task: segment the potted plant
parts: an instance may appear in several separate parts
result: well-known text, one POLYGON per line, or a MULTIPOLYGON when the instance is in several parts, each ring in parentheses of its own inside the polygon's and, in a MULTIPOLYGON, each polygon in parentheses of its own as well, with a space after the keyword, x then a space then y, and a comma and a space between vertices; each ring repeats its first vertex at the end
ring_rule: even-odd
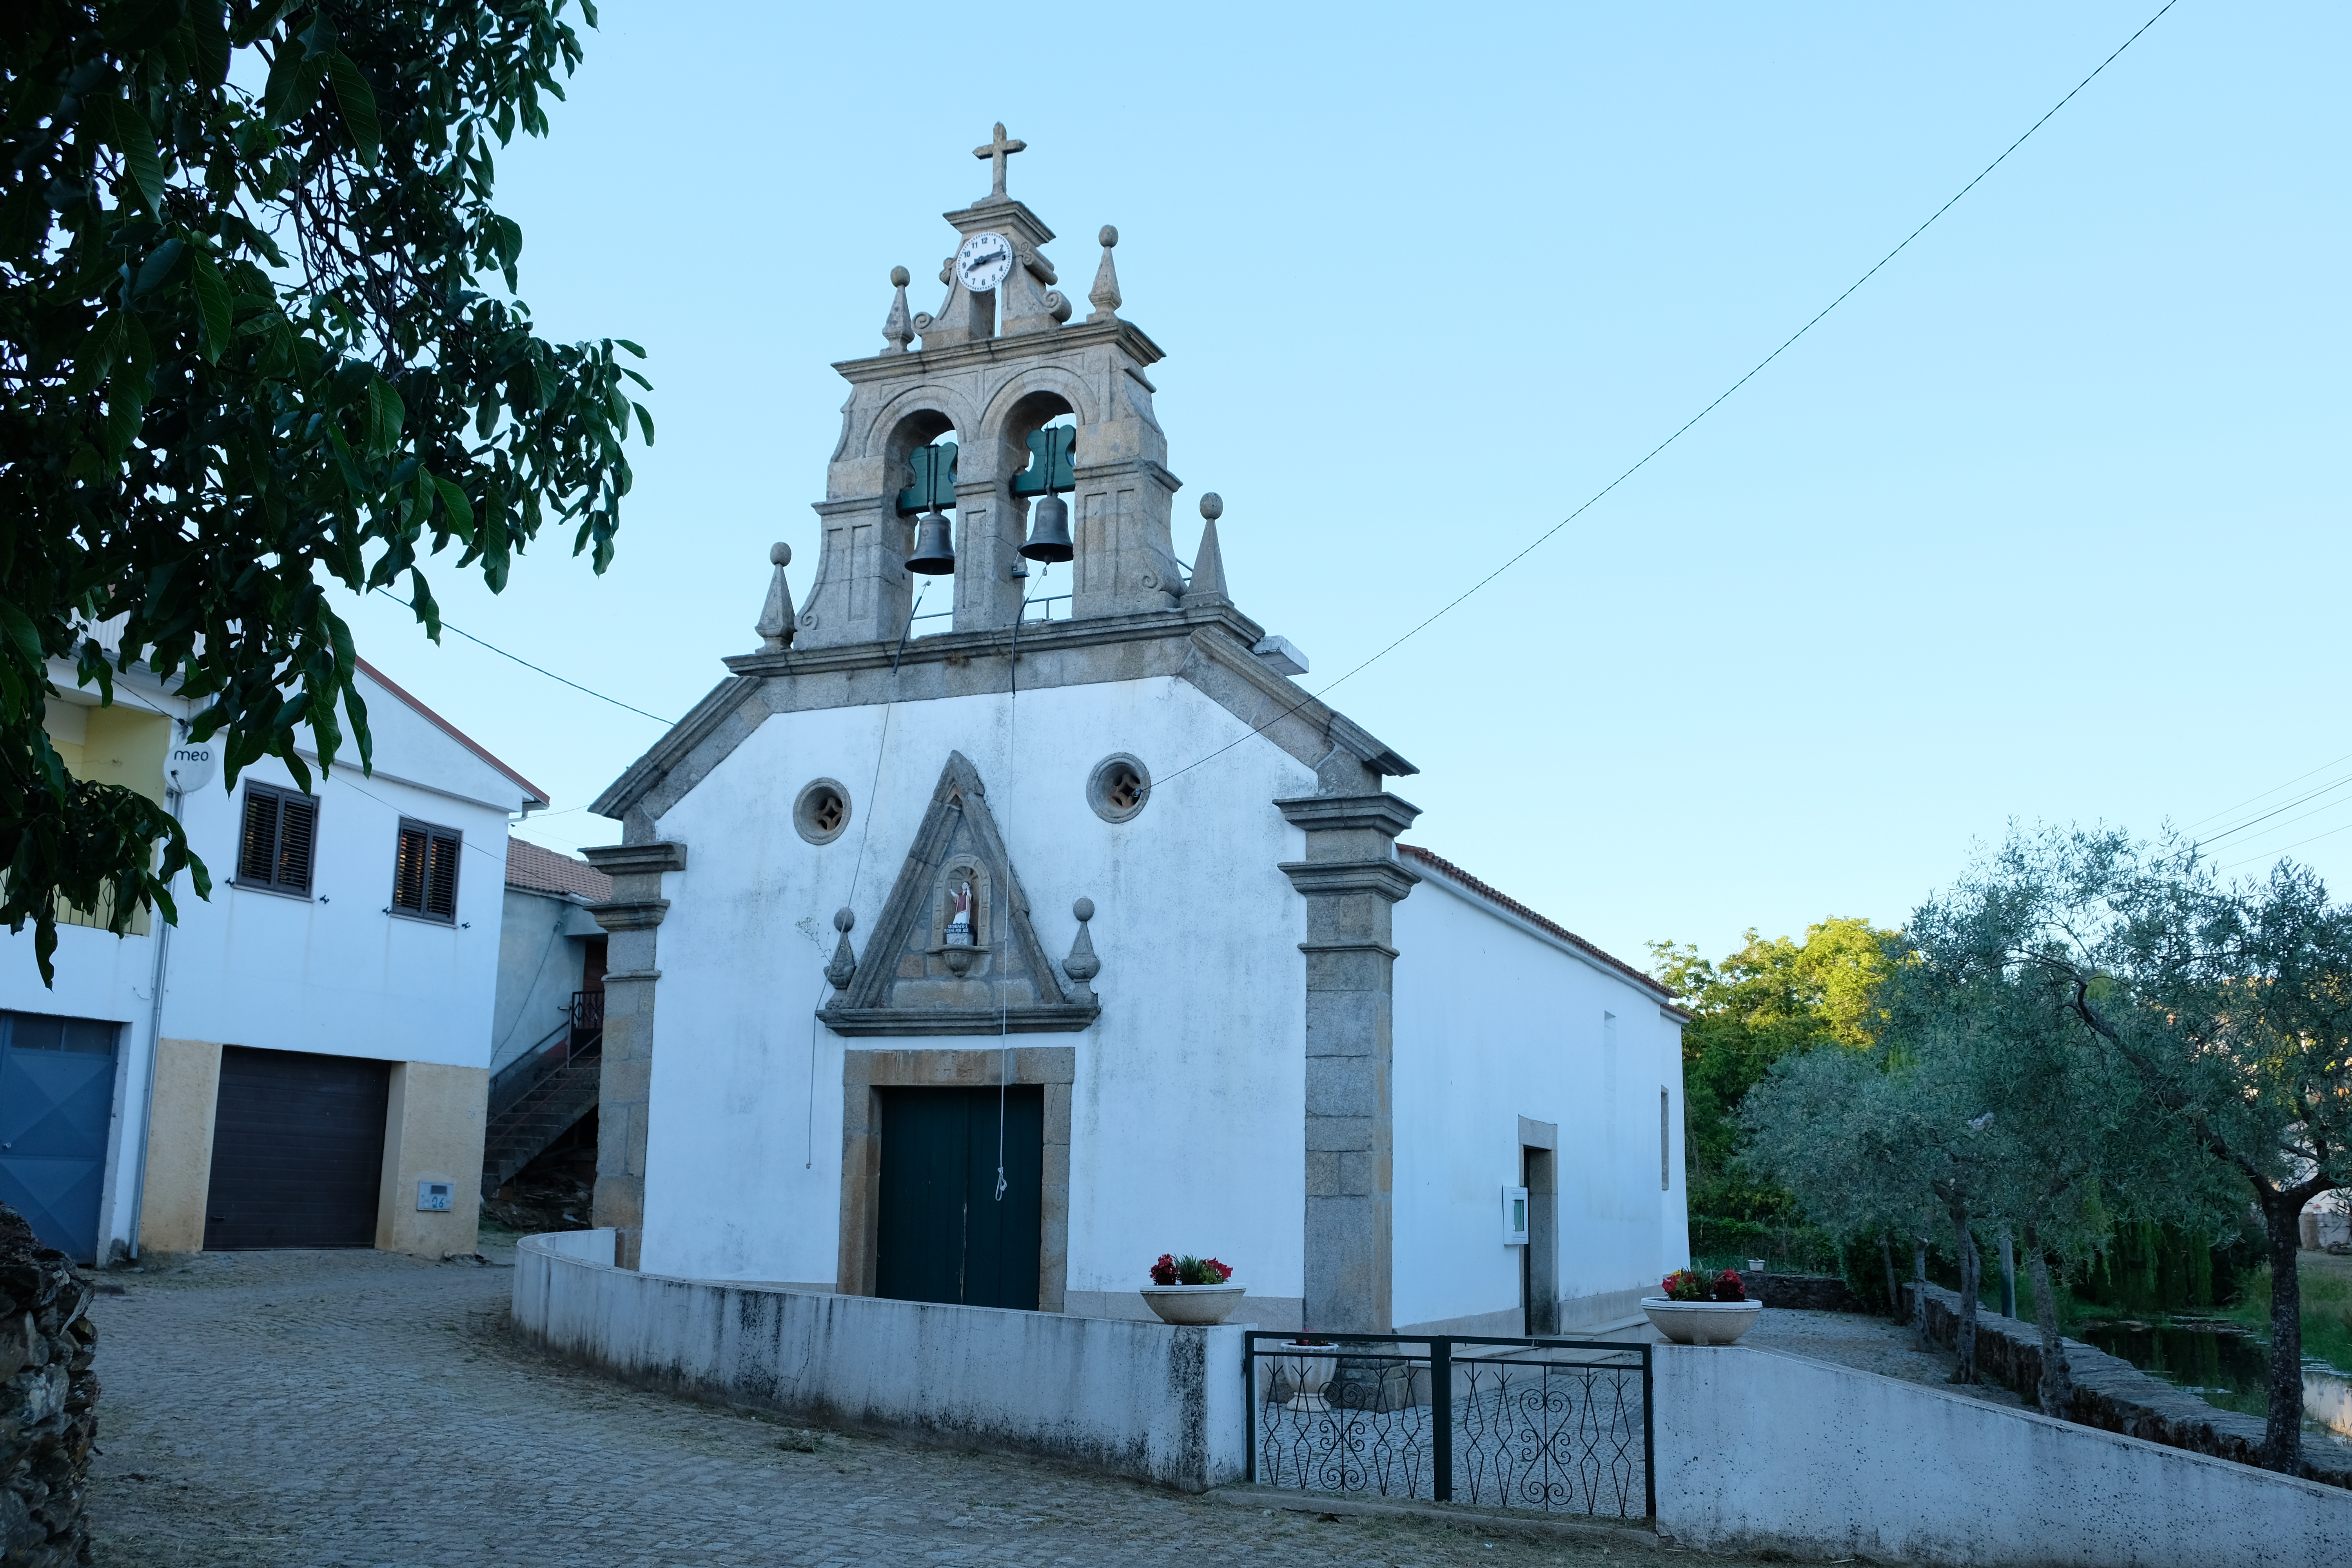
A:
POLYGON ((1671 1342, 1694 1345, 1721 1345, 1735 1342, 1754 1321, 1763 1303, 1748 1299, 1745 1285, 1738 1272, 1727 1268, 1711 1279, 1686 1268, 1664 1277, 1661 1297, 1643 1299, 1641 1306, 1654 1326, 1671 1342))
POLYGON ((1180 1325, 1211 1325, 1222 1323, 1238 1306, 1246 1288, 1231 1282, 1234 1269, 1216 1259, 1163 1253, 1150 1268, 1152 1283, 1140 1290, 1145 1301, 1164 1322, 1180 1325))
POLYGON ((1337 1366, 1337 1356, 1322 1352, 1335 1351, 1336 1342, 1302 1332, 1297 1338, 1280 1342, 1278 1350, 1291 1353, 1276 1362, 1276 1374, 1269 1391, 1269 1403, 1299 1413, 1327 1412, 1330 1408, 1325 1395, 1337 1366))

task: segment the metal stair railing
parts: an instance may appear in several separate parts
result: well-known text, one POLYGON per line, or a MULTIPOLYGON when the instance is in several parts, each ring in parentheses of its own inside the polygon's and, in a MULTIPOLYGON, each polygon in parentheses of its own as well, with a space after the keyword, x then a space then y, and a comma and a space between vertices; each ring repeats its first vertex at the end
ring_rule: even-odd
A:
POLYGON ((574 991, 562 1021, 550 1033, 493 1076, 488 1091, 488 1110, 493 1119, 514 1105, 541 1081, 575 1058, 601 1052, 604 996, 603 989, 574 991))

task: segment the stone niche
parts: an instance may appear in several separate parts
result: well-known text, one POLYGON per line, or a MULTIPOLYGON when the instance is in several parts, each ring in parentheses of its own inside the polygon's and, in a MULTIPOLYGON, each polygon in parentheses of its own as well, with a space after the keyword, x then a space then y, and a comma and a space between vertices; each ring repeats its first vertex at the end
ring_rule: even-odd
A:
POLYGON ((969 760, 957 752, 950 759, 862 959, 854 952, 846 911, 835 921, 844 935, 829 973, 837 990, 819 1017, 842 1036, 921 1036, 1072 1031, 1087 1028, 1100 1016, 1100 1002, 1087 984, 1098 968, 1085 928, 1093 906, 1077 900, 1080 931, 1069 965, 1058 968, 1037 940, 1027 902, 989 807, 982 782, 969 760))

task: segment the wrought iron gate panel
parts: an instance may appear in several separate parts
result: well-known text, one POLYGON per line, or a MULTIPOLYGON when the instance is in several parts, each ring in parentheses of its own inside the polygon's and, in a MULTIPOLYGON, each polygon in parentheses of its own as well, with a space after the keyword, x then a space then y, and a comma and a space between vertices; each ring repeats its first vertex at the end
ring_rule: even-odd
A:
POLYGON ((1244 1378, 1249 1405, 1249 1474, 1261 1484, 1315 1492, 1362 1494, 1626 1519, 1654 1518, 1650 1346, 1645 1343, 1522 1338, 1323 1335, 1312 1345, 1280 1333, 1253 1331, 1245 1335, 1244 1378))

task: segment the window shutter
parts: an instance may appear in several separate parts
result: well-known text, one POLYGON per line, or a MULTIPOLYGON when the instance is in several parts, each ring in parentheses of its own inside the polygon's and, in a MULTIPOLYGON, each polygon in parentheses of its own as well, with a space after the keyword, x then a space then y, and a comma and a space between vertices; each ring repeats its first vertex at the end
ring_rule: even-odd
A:
POLYGON ((454 836, 436 833, 432 835, 426 892, 425 913, 454 921, 460 839, 454 836))
POLYGON ((425 910, 429 836, 423 828, 404 825, 399 831, 396 857, 394 900, 395 907, 421 914, 425 910))
POLYGON ((281 813, 275 881, 280 886, 308 892, 311 883, 316 812, 315 802, 290 795, 280 798, 281 813))
POLYGON ((248 787, 246 795, 238 874, 242 879, 267 884, 272 880, 277 860, 279 800, 275 795, 248 787))

